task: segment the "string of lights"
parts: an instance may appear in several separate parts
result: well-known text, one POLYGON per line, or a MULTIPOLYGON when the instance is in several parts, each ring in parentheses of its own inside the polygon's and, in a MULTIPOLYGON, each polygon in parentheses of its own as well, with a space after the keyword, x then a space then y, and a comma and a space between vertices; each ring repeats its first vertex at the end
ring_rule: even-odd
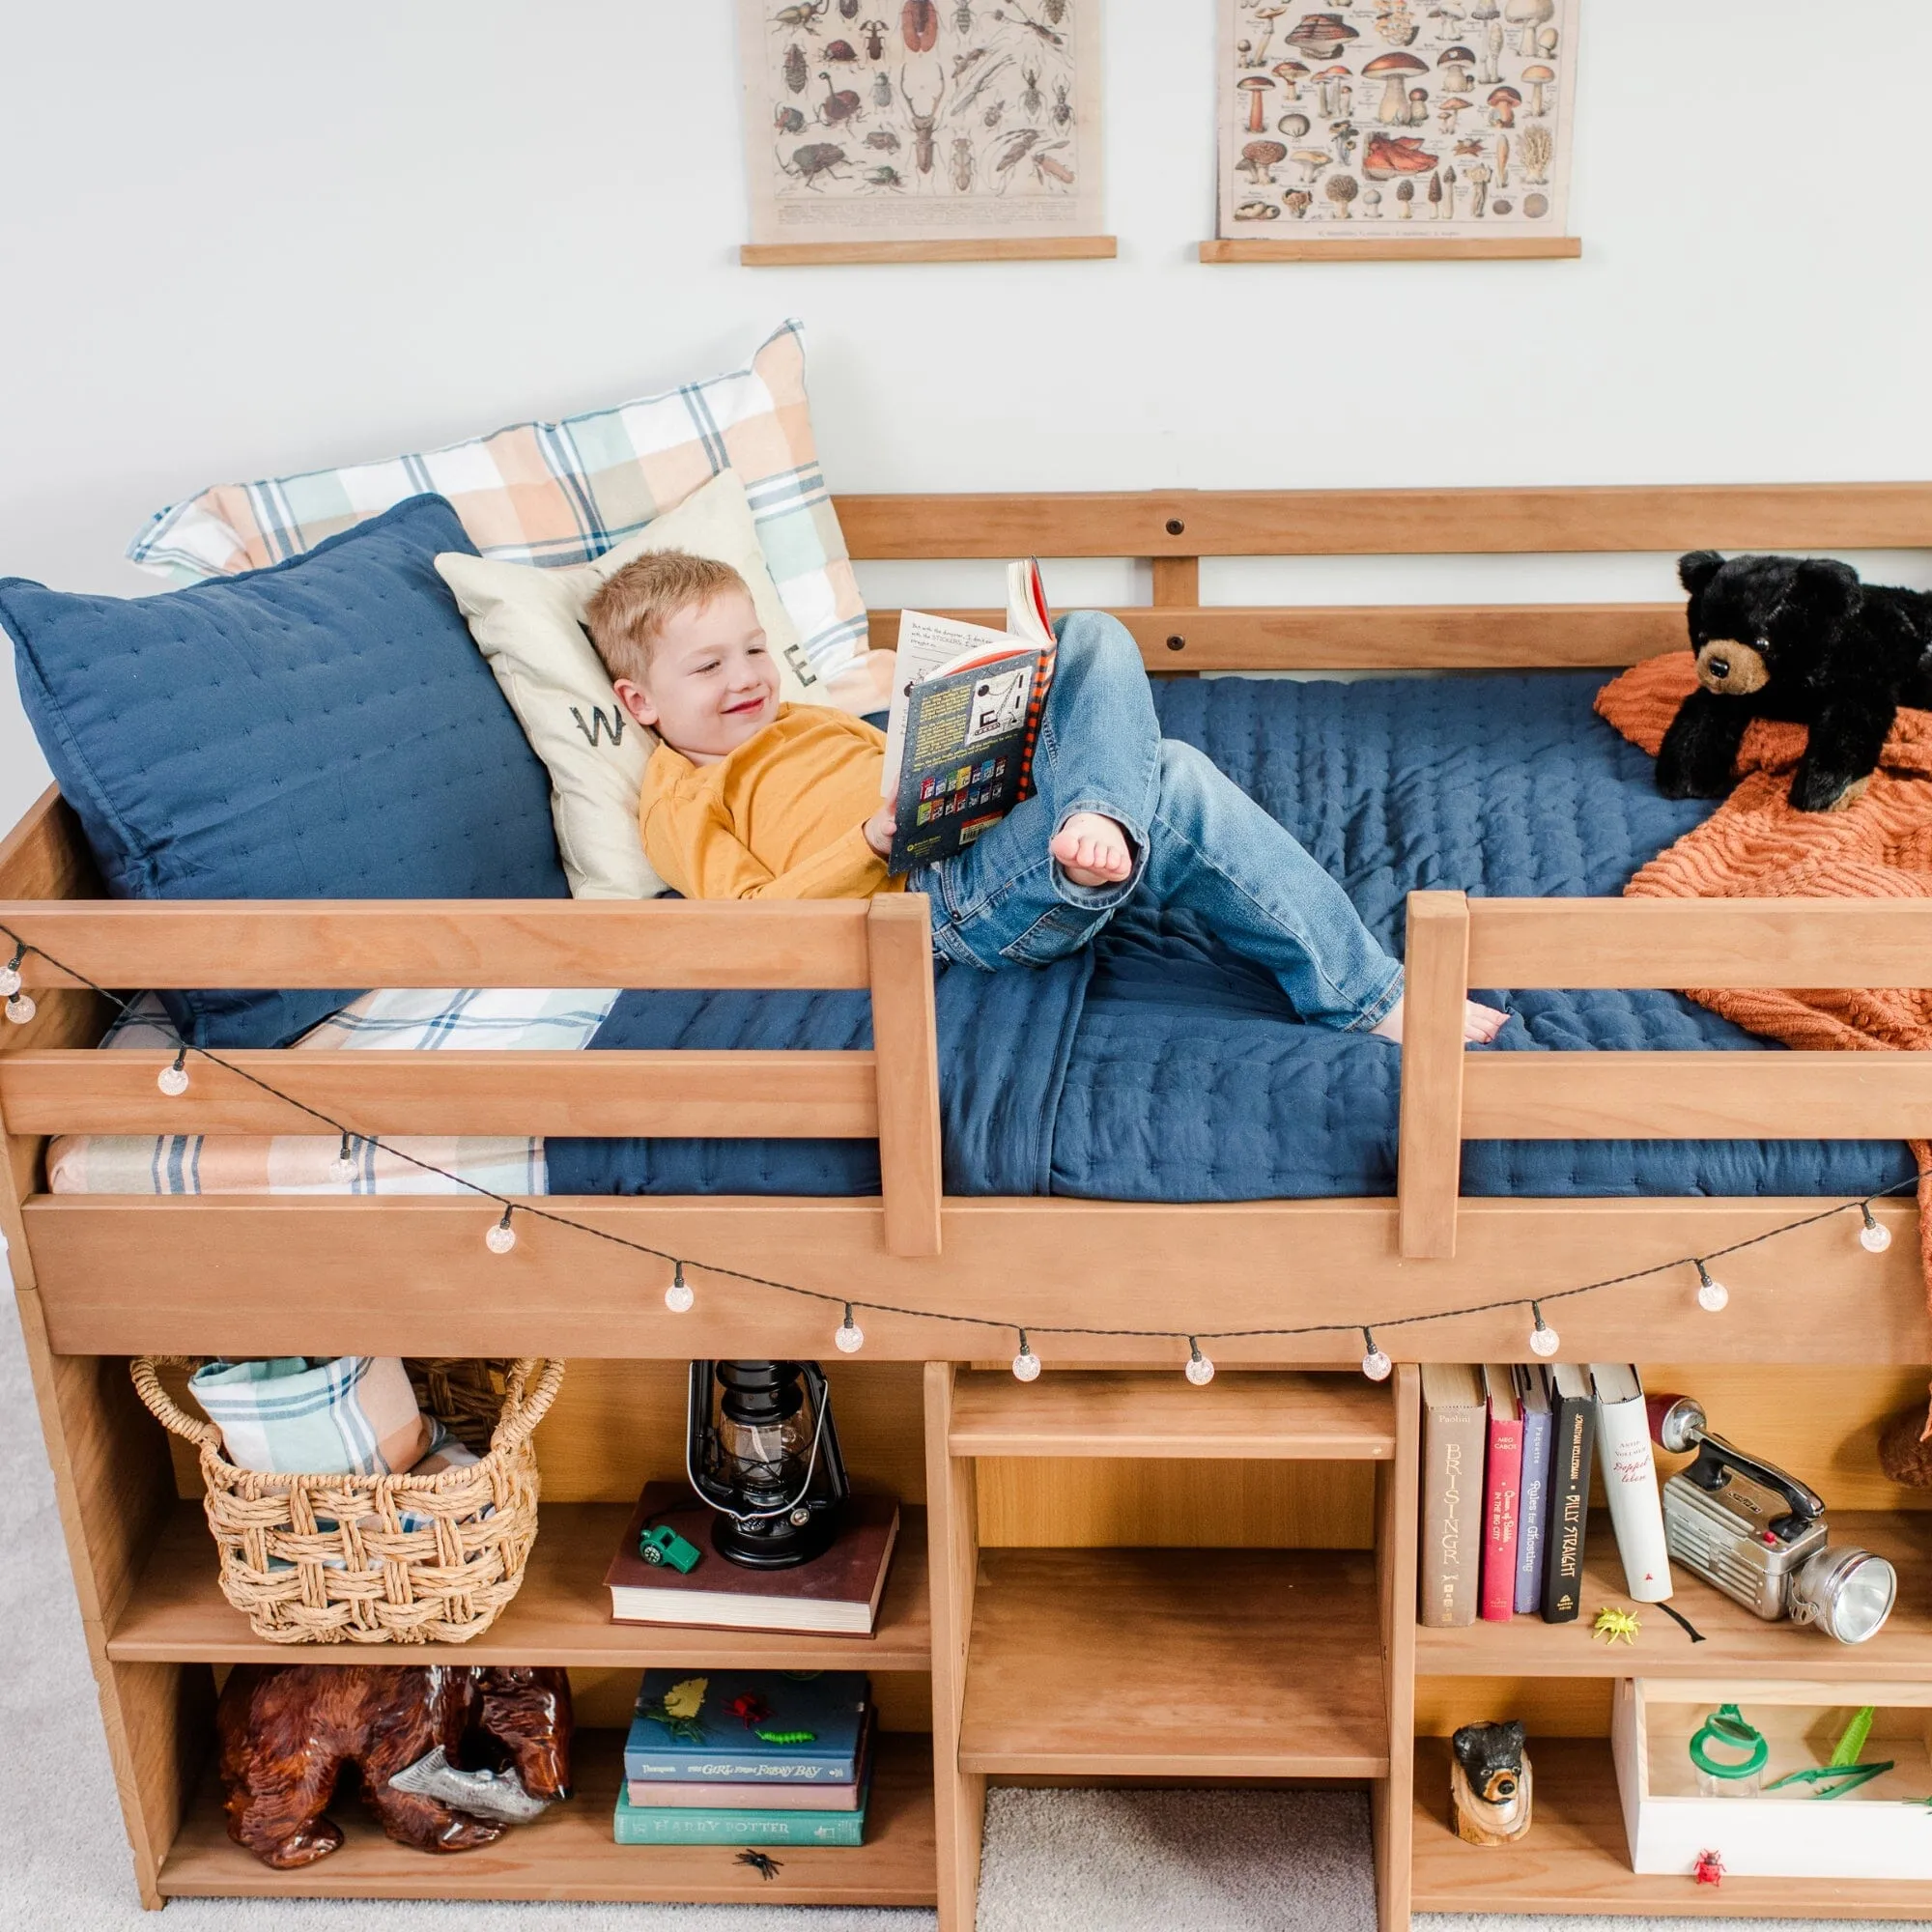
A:
MULTIPOLYGON (((697 1301, 686 1270, 812 1300, 842 1311, 832 1340, 840 1353, 857 1354, 866 1341, 854 1311, 987 1329, 1017 1337, 1011 1371, 1023 1383, 1037 1379, 1042 1369, 1030 1337, 1045 1334, 1073 1339, 1172 1341, 1188 1349, 1182 1373, 1197 1387, 1211 1382, 1216 1369, 1200 1343, 1292 1339, 1358 1332, 1363 1340, 1362 1373, 1374 1381, 1387 1379, 1394 1364, 1375 1337, 1381 1330, 1521 1309, 1531 1316, 1527 1346, 1540 1358, 1555 1356, 1561 1337, 1543 1316, 1548 1304, 1693 1269, 1696 1304, 1707 1313, 1719 1313, 1729 1304, 1729 1290, 1710 1273, 1709 1264, 1840 1216, 1859 1215, 1858 1240, 1868 1253, 1880 1254, 1890 1246, 1891 1234, 1871 1212, 1871 1202, 1916 1189, 1917 1179, 1826 1207, 1718 1248, 1530 1296, 1512 1295, 1416 1313, 1382 1316, 1373 1322, 1342 1321, 1205 1330, 1021 1322, 1009 1317, 923 1309, 816 1290, 669 1251, 526 1200, 513 1199, 377 1136, 363 1134, 325 1111, 294 1096, 217 1052, 192 1043, 174 1032, 175 1058, 156 1077, 160 1093, 179 1099, 190 1091, 189 1056, 217 1067, 340 1136, 340 1152, 330 1171, 340 1180, 354 1176, 357 1147, 379 1151, 502 1209, 482 1235, 492 1254, 508 1255, 517 1245, 517 1216, 568 1230, 672 1266, 664 1305, 674 1314, 689 1313, 697 1301)), ((0 975, 7 1020, 24 1025, 34 1017, 37 1004, 23 988, 20 967, 30 952, 125 1015, 131 1005, 0 923, 0 934, 16 949, 0 975)))

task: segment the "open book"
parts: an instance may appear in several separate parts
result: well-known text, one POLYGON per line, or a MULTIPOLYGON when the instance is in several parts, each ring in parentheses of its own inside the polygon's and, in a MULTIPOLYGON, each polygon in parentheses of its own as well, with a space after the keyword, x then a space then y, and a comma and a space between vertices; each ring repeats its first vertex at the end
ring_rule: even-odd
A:
POLYGON ((1032 792, 1031 760, 1057 649, 1037 559, 1027 558, 1009 565, 1006 632, 914 611, 902 611, 897 647, 897 683, 890 713, 882 792, 896 805, 896 822, 889 867, 894 874, 950 856, 976 838, 1032 792))

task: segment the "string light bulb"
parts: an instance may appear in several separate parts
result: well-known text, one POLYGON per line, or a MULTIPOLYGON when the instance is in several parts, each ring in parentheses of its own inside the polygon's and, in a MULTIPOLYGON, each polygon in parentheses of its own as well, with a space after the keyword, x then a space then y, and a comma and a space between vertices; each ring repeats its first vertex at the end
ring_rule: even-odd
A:
POLYGON ((1371 1330, 1365 1325, 1362 1330, 1365 1350, 1361 1363, 1362 1372, 1370 1380, 1379 1382, 1387 1379, 1392 1372, 1392 1361, 1377 1344, 1371 1330))
POLYGON ((500 1221, 493 1226, 486 1234, 486 1245, 493 1254, 501 1255, 509 1253, 516 1246, 517 1236, 511 1224, 512 1208, 506 1205, 500 1221))
POLYGON ((1546 1323, 1539 1303, 1532 1301, 1533 1329, 1529 1339, 1530 1350, 1541 1358, 1554 1357, 1560 1347, 1560 1338, 1557 1332, 1546 1323))
POLYGON ((1700 1281, 1695 1294, 1698 1306, 1706 1312, 1715 1313, 1722 1311, 1727 1305, 1730 1297, 1727 1288, 1712 1276, 1701 1259, 1694 1262, 1700 1281))
POLYGON ((1026 1332, 1023 1328, 1018 1331, 1019 1349, 1012 1361, 1011 1367, 1014 1378, 1023 1382, 1031 1382, 1037 1379, 1041 1372, 1041 1363, 1032 1349, 1026 1332))
POLYGON ((695 1293, 686 1280, 683 1262, 676 1261, 672 1282, 666 1289, 664 1298, 667 1308, 672 1312, 682 1314, 690 1311, 695 1303, 695 1293))
POLYGON ((1204 1387, 1212 1380, 1215 1371, 1213 1362, 1202 1352, 1195 1337, 1188 1336, 1190 1355, 1184 1371, 1186 1378, 1191 1384, 1204 1387))
POLYGON ((835 1344, 840 1352, 848 1354, 856 1353, 863 1346, 865 1339, 864 1332, 854 1320, 851 1303, 845 1303, 843 1309, 843 1319, 835 1335, 835 1344))
POLYGON ((0 967, 0 996, 11 998, 20 990, 22 980, 20 968, 25 956, 25 947, 20 945, 6 967, 0 967))
POLYGON ((1886 1252, 1891 1244, 1891 1232, 1876 1220, 1872 1213, 1869 1201, 1860 1203, 1862 1223, 1858 1237, 1861 1244, 1866 1251, 1876 1254, 1886 1252))
POLYGON ((37 1005, 33 998, 23 990, 17 990, 8 999, 5 1008, 6 1018, 12 1023, 24 1026, 36 1016, 37 1005))
POLYGON ((183 1046, 178 1051, 172 1064, 160 1071, 157 1077, 157 1085, 160 1092, 170 1097, 177 1097, 188 1091, 189 1077, 185 1068, 186 1047, 183 1046))
POLYGON ((342 1183, 351 1182, 356 1176, 357 1166, 354 1153, 352 1137, 345 1129, 341 1135, 338 1152, 329 1167, 330 1179, 342 1183))

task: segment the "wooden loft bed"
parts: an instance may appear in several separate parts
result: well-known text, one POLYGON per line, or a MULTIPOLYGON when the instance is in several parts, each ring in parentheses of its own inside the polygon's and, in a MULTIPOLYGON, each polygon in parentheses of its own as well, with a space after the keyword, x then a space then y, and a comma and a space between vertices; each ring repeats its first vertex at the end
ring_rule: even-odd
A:
MULTIPOLYGON (((1390 1333, 1396 1381, 1364 1383, 1351 1334, 1214 1345, 1225 1374, 1207 1391, 1183 1384, 1171 1342, 1082 1342, 1080 1369, 1027 1387, 967 1365, 1000 1350, 980 1326, 867 1312, 867 1359, 838 1372, 858 1477, 925 1504, 872 1643, 612 1630, 596 1589, 617 1498, 674 1463, 671 1366, 692 1354, 820 1354, 830 1331, 822 1305, 707 1276, 695 1312, 671 1316, 634 1254, 526 1217, 511 1256, 486 1252, 479 1206, 452 1198, 55 1197, 44 1191, 46 1140, 57 1133, 300 1133, 311 1119, 205 1063, 181 1099, 156 1092, 162 1053, 96 1054, 102 1003, 30 954, 37 1019, 0 1034, 0 1210, 142 1898, 206 1892, 932 1902, 947 1932, 970 1928, 987 1778, 1350 1778, 1371 1788, 1382 1926, 1399 1932, 1413 1902, 1441 1909, 1901 1914, 1914 1888, 1727 1882, 1720 1902, 1618 1866, 1601 1749, 1555 1746, 1527 1856, 1470 1853, 1446 1833, 1419 1695, 1447 1681, 1605 1679, 1634 1666, 1529 1625, 1418 1636, 1413 1624, 1418 1361, 1520 1357, 1521 1313, 1447 1317, 1390 1333), (872 1845, 801 1854, 768 1886, 717 1852, 619 1851, 607 1841, 612 1757, 592 1721, 579 1804, 483 1855, 422 1861, 367 1835, 304 1874, 273 1875, 226 1843, 205 1786, 213 1667, 271 1653, 215 1595, 207 1543, 125 1375, 133 1352, 554 1354, 579 1363, 544 1436, 545 1527, 524 1594, 483 1641, 439 1658, 562 1662, 588 1673, 650 1663, 865 1663, 878 1674, 893 1746, 872 1845), (1199 1549, 1182 1568, 1107 1544, 1172 1542, 1143 1505, 1060 1548, 1022 1526, 1030 1458, 1072 1467, 1264 1462, 1338 1503, 1326 1548, 1199 1549), (1075 1723, 1053 1667, 1095 1641, 1084 1605, 1134 1641, 1120 1681, 1146 1667, 1150 1630, 1205 1697, 1181 1730, 1141 1710, 1075 1723), (1280 1681, 1270 1612, 1299 1585, 1320 1609, 1280 1681), (1258 1702, 1293 1718, 1258 1738, 1258 1702)), ((998 1300, 1030 1322, 1219 1329, 1450 1310, 1719 1248, 1793 1218, 1814 1204, 1777 1199, 1458 1199, 1463 1138, 1932 1135, 1932 1069, 1909 1054, 1463 1055, 1459 1015, 1466 987, 1910 984, 1932 953, 1932 907, 1892 903, 1411 899, 1398 1198, 1174 1206, 941 1196, 934 1019, 923 899, 802 905, 105 902, 69 810, 50 793, 0 845, 0 921, 103 986, 612 985, 869 988, 876 1043, 871 1053, 230 1055, 358 1132, 879 1136, 881 1199, 552 1198, 573 1217, 710 1264, 943 1316, 998 1300)), ((1153 672, 1626 665, 1684 643, 1679 604, 1234 609, 1200 604, 1201 556, 1892 548, 1932 546, 1932 484, 1795 487, 841 497, 852 554, 867 560, 1092 556, 1151 559, 1152 604, 1121 611, 1153 672)), ((1831 1223, 1784 1236, 1741 1312, 1715 1322, 1685 1293, 1603 1294, 1564 1304, 1564 1355, 1705 1366, 1808 1365, 1878 1412, 1932 1355, 1912 1204, 1874 1206, 1897 1239, 1872 1258, 1831 1223)), ((1932 1544, 1898 1514, 1860 1527, 1901 1564, 1909 1601, 1861 1661, 1891 1678, 1932 1678, 1932 1544)), ((1709 1598, 1699 1673, 1830 1673, 1814 1637, 1725 1617, 1709 1598)), ((1767 1378, 1755 1398, 1774 1455, 1792 1409, 1767 1378)), ((874 611, 874 642, 891 642, 897 613, 874 611)))

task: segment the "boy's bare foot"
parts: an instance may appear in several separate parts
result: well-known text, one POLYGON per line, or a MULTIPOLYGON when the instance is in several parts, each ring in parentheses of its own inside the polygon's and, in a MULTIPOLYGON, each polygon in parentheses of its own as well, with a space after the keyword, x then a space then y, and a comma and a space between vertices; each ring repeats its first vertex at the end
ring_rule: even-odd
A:
POLYGON ((1052 857, 1058 861, 1071 882, 1086 887, 1100 887, 1124 881, 1132 871, 1132 853, 1125 831, 1117 821, 1095 812, 1072 813, 1048 845, 1052 857))
MULTIPOLYGON (((1471 1001, 1464 1004, 1463 1038, 1465 1044, 1487 1044, 1492 1043, 1507 1020, 1508 1014, 1498 1009, 1471 1001)), ((1370 1030, 1374 1035, 1399 1043, 1402 1039, 1406 1003, 1401 999, 1382 1020, 1370 1030)))

